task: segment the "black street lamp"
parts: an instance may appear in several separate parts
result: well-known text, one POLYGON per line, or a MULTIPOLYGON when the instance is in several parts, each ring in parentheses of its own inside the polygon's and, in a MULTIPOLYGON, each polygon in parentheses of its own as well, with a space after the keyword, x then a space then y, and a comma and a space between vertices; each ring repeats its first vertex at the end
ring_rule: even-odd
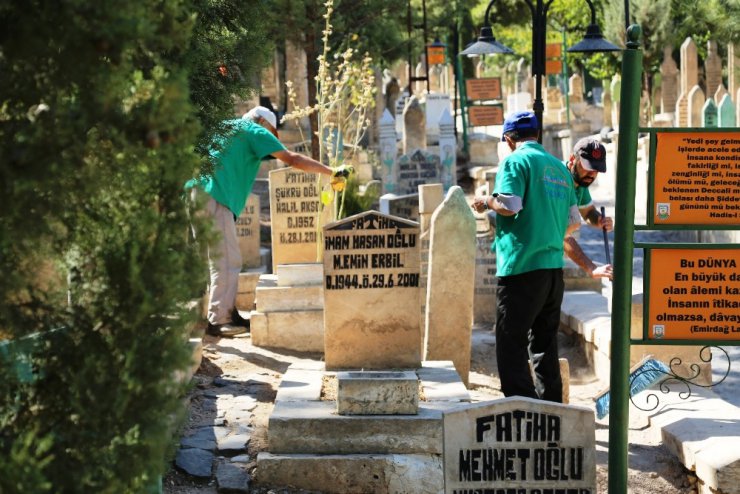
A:
MULTIPOLYGON (((546 42, 547 12, 553 0, 525 0, 531 11, 533 24, 532 33, 532 74, 535 79, 535 92, 533 104, 533 110, 538 120, 540 134, 538 140, 542 143, 542 130, 544 105, 542 97, 542 81, 546 74, 546 42)), ((478 56, 483 54, 506 53, 514 53, 511 49, 496 41, 493 35, 489 20, 495 0, 491 0, 485 12, 484 24, 477 42, 471 44, 459 55, 478 56)), ((585 38, 566 51, 590 53, 597 52, 619 51, 622 49, 605 40, 596 21, 595 9, 591 0, 586 0, 591 10, 591 23, 587 28, 585 38)))

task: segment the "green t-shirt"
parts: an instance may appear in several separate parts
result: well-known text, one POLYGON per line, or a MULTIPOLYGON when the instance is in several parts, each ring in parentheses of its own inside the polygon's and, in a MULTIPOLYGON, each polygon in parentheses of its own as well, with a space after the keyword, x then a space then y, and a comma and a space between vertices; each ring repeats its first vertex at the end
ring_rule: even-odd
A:
POLYGON ((250 193, 262 159, 273 153, 287 149, 275 136, 263 127, 249 120, 243 119, 235 119, 226 122, 230 129, 225 135, 217 136, 214 140, 215 146, 209 151, 215 162, 213 175, 203 177, 197 182, 191 181, 185 186, 192 186, 196 183, 219 203, 227 207, 234 215, 239 216, 244 208, 247 198, 250 193))
POLYGON ((575 188, 575 193, 577 201, 578 208, 583 208, 592 204, 593 202, 592 198, 589 191, 587 187, 580 186, 575 188))
POLYGON ((535 141, 526 141, 502 162, 496 175, 494 193, 511 194, 522 198, 522 210, 512 216, 498 215, 495 243, 497 258, 497 275, 504 276, 519 274, 539 269, 563 268, 563 239, 568 225, 570 208, 577 203, 572 178, 563 163, 545 151, 543 147, 535 141))

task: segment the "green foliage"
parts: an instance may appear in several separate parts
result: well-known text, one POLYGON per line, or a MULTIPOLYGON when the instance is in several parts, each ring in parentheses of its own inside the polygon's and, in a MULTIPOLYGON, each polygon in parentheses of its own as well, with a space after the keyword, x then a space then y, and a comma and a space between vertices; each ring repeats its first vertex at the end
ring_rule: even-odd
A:
POLYGON ((360 181, 356 174, 352 174, 347 181, 344 191, 341 193, 343 204, 342 218, 347 217, 371 210, 374 204, 376 204, 380 196, 380 188, 368 188, 363 195, 360 194, 360 181))
POLYGON ((242 80, 234 74, 255 71, 263 59, 263 34, 249 26, 263 2, 164 0, 145 2, 62 0, 55 2, 0 2, 0 177, 4 205, 0 210, 0 333, 15 348, 35 342, 21 353, 32 356, 34 379, 19 373, 13 358, 0 358, 0 492, 69 492, 124 493, 145 491, 163 470, 173 419, 180 408, 181 387, 175 383, 174 374, 190 365, 186 340, 191 317, 184 305, 204 286, 206 270, 198 252, 187 245, 189 219, 183 198, 183 183, 202 165, 201 144, 224 116, 231 113, 232 93, 248 89, 251 79, 242 80))

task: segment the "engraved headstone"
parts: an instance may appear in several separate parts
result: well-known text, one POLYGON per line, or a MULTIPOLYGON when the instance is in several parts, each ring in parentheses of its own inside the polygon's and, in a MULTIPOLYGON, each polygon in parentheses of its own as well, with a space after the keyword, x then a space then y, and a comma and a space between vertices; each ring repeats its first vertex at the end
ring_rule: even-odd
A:
POLYGON ((419 227, 417 223, 369 211, 324 226, 324 292, 325 362, 327 370, 348 369, 365 369, 418 368, 421 363, 419 343, 420 337, 420 320, 418 310, 408 310, 419 306, 419 227))
POLYGON ((689 123, 688 112, 688 93, 682 93, 679 97, 676 104, 675 118, 676 122, 675 125, 678 127, 688 127, 689 123))
POLYGON ((679 88, 679 72, 678 67, 672 55, 673 51, 673 47, 667 44, 663 51, 663 61, 660 66, 661 80, 661 113, 671 113, 675 112, 676 104, 679 88))
POLYGON ((593 411, 584 407, 550 403, 526 398, 512 397, 458 408, 443 413, 445 494, 475 493, 534 494, 557 493, 596 494, 596 467, 595 424, 593 411))
POLYGON ((688 93, 694 86, 698 84, 698 54, 697 47, 693 40, 689 36, 682 44, 680 50, 680 71, 681 93, 688 93))
POLYGON ((408 92, 405 88, 401 93, 396 101, 394 115, 397 138, 400 138, 403 134, 404 120, 403 116, 405 107, 409 96, 408 92))
POLYGON ((462 380, 468 386, 471 355, 471 334, 473 322, 473 307, 476 245, 475 241, 476 221, 460 186, 450 188, 445 199, 433 214, 430 238, 428 281, 426 297, 425 347, 424 360, 452 360, 462 380))
POLYGON ((449 112, 451 108, 450 99, 449 95, 438 93, 428 93, 425 97, 425 123, 427 136, 431 137, 435 142, 439 137, 440 133, 439 122, 440 118, 445 111, 449 112))
POLYGON ((419 185, 434 183, 440 183, 442 175, 440 156, 418 149, 408 154, 401 155, 398 159, 397 194, 403 195, 417 193, 419 185))
POLYGON ((243 268, 255 268, 261 266, 260 245, 260 224, 259 220, 260 212, 260 198, 255 194, 250 194, 244 209, 236 221, 236 229, 242 260, 243 268))
POLYGON ((397 139, 395 122, 389 110, 385 109, 379 123, 379 149, 381 169, 381 176, 384 193, 395 193, 397 185, 397 139))
POLYGON ((704 63, 705 71, 706 95, 710 96, 714 94, 722 83, 722 61, 717 52, 717 43, 714 41, 707 41, 707 56, 704 63))
POLYGON ((318 236, 325 219, 331 208, 326 208, 322 211, 320 200, 321 185, 318 174, 305 173, 291 168, 284 168, 270 172, 270 194, 272 253, 272 272, 277 272, 277 265, 299 263, 316 262, 319 251, 318 236))
POLYGON ((419 196, 418 193, 398 196, 394 194, 386 194, 380 197, 379 202, 380 212, 387 215, 394 216, 413 221, 419 221, 420 217, 419 210, 419 196))
POLYGON ((491 245, 494 239, 495 231, 489 228, 488 230, 482 232, 478 232, 476 236, 476 263, 475 278, 474 301, 474 322, 477 324, 481 323, 485 324, 495 322, 496 318, 496 287, 497 283, 496 272, 496 259, 495 252, 492 252, 491 245))
POLYGON ((725 94, 720 102, 718 110, 718 126, 724 128, 731 127, 735 127, 737 118, 736 111, 729 94, 725 94))
POLYGON ((441 181, 445 190, 447 190, 457 183, 457 163, 456 140, 454 132, 454 123, 449 110, 445 109, 440 118, 438 123, 440 131, 439 141, 439 145, 441 168, 441 181))

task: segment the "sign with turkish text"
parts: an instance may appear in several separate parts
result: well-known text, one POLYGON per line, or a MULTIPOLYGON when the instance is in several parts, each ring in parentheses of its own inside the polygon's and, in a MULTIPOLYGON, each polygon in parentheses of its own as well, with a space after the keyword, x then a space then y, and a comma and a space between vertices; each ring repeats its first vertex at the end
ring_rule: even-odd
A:
POLYGON ((504 114, 502 106, 486 105, 477 105, 468 107, 469 120, 471 126, 479 126, 502 125, 504 121, 504 114))
POLYGON ((546 58, 560 58, 562 55, 562 43, 546 43, 546 58))
POLYGON ((556 60, 546 60, 546 75, 555 74, 562 74, 562 61, 558 59, 556 60))
POLYGON ((702 132, 693 131, 689 132, 656 132, 657 143, 654 162, 654 198, 652 222, 656 225, 740 225, 740 132, 702 132))
POLYGON ((486 78, 470 79, 466 80, 466 95, 468 100, 498 100, 502 98, 501 83, 501 78, 497 77, 486 78))
POLYGON ((445 46, 427 46, 427 59, 429 65, 438 65, 446 63, 445 54, 445 46))
POLYGON ((740 249, 722 249, 650 249, 650 255, 649 301, 646 321, 649 339, 679 339, 740 340, 740 253, 740 249))

